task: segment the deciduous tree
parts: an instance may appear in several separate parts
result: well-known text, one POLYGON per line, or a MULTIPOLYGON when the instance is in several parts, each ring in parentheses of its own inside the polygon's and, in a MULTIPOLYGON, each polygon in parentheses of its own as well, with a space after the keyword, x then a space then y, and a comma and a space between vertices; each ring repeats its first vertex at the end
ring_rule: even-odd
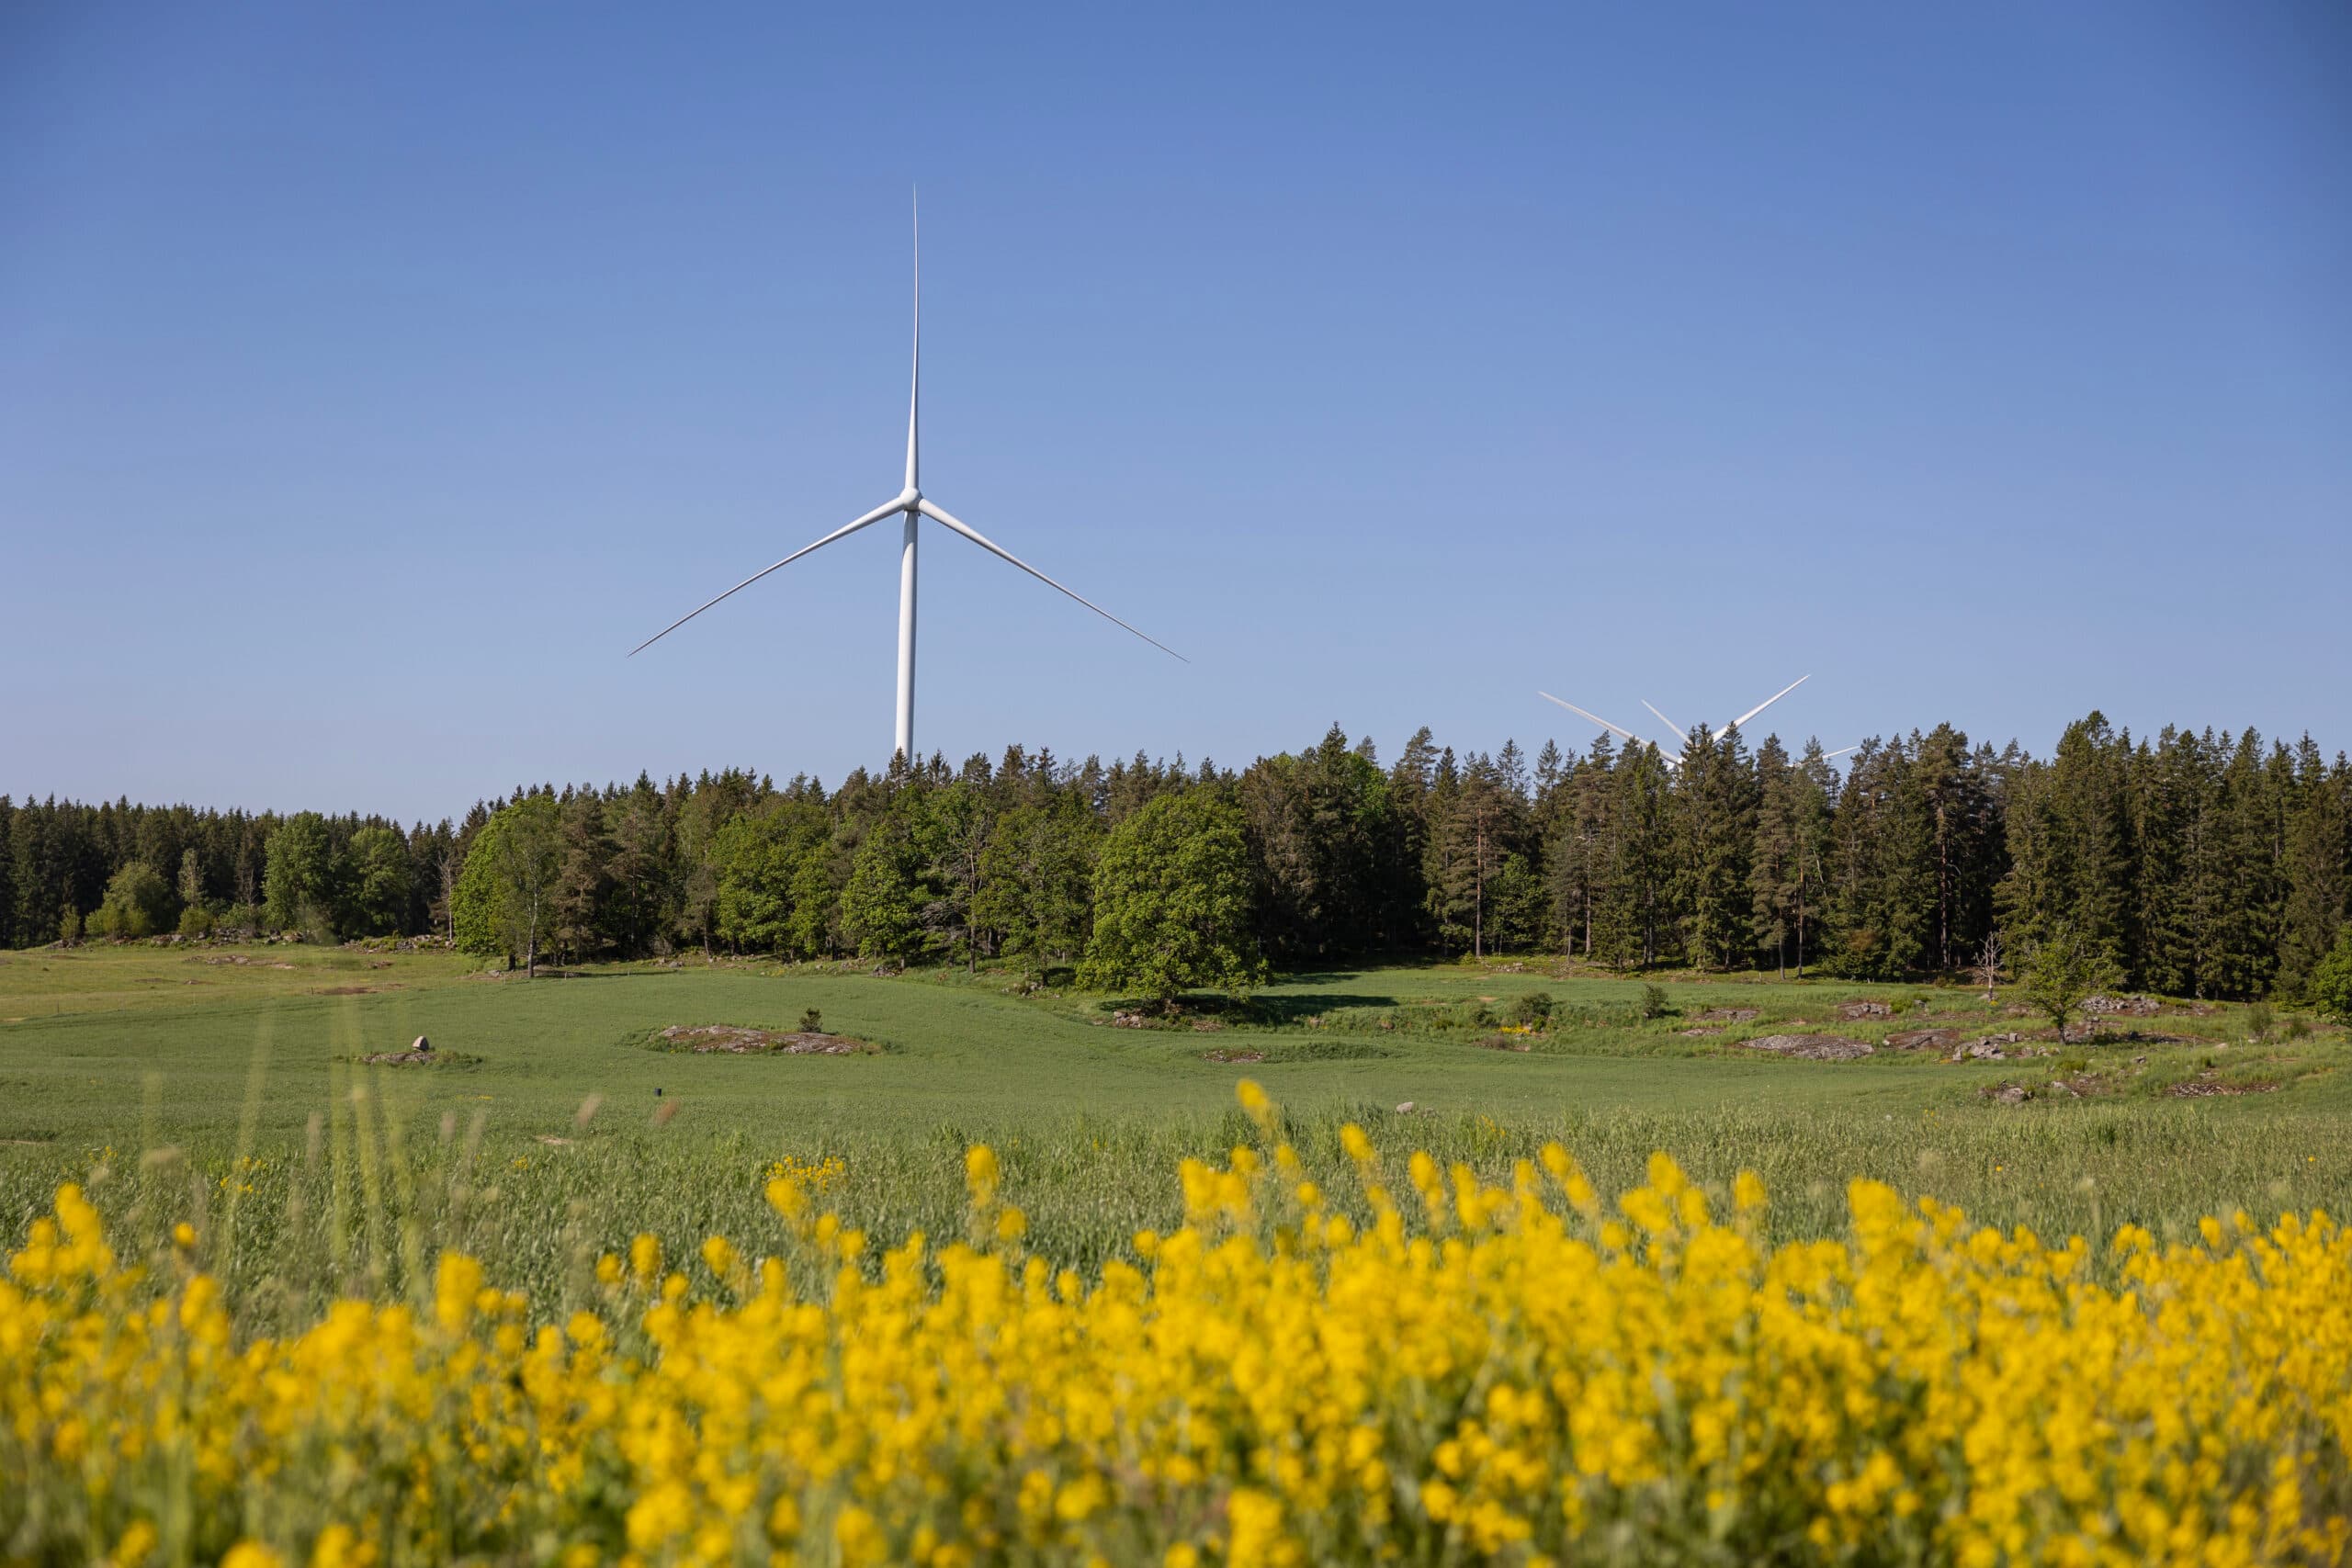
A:
POLYGON ((1136 990, 1168 1006, 1187 987, 1245 988, 1260 982, 1265 971, 1251 927, 1251 900, 1242 823, 1239 809, 1204 791, 1191 791, 1157 797, 1110 831, 1096 869, 1094 931, 1080 969, 1080 984, 1097 990, 1136 990))

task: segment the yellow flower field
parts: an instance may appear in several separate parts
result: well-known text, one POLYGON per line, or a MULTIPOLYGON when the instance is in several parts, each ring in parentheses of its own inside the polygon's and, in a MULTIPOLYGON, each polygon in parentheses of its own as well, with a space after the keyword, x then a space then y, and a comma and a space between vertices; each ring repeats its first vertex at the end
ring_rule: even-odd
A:
POLYGON ((1242 1085, 1263 1139, 1180 1172, 1188 1222, 1090 1280, 1031 1254, 987 1147, 969 1151, 967 1234, 877 1243, 823 1212, 810 1170, 779 1170, 767 1186, 780 1225, 766 1238, 709 1238, 680 1260, 650 1236, 598 1265, 602 1308, 548 1324, 462 1255, 442 1256, 430 1303, 341 1302, 296 1337, 245 1341, 188 1251, 126 1265, 79 1190, 62 1188, 0 1280, 0 1561, 358 1564, 452 1561, 1270 1564, 1341 1562, 2335 1562, 2352 1540, 2352 1240, 2325 1214, 2206 1221, 2200 1242, 2165 1248, 2131 1225, 2094 1248, 1974 1227, 1956 1210, 1858 1180, 1843 1240, 1762 1246, 1763 1188, 1750 1176, 1713 1202, 1661 1154, 1644 1185, 1607 1203, 1556 1145, 1502 1187, 1345 1135, 1374 1220, 1360 1227, 1303 1176, 1261 1092, 1242 1085))

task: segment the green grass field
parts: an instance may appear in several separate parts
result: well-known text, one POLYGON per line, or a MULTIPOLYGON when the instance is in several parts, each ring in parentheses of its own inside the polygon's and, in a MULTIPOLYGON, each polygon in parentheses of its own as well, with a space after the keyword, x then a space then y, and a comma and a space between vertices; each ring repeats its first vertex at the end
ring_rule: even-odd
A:
POLYGON ((1234 1083, 1254 1077, 1283 1105, 1306 1158, 1339 1172, 1338 1127, 1355 1119, 1397 1156, 1417 1146, 1493 1173, 1559 1137, 1608 1190, 1634 1183, 1649 1151, 1667 1148, 1704 1181, 1724 1185, 1744 1166, 1766 1177, 1780 1235, 1820 1234, 1842 1224, 1844 1181, 1867 1174, 2047 1235, 2106 1231, 2127 1218, 2175 1232, 2206 1213, 2352 1206, 2352 1094, 2339 1031, 2253 1040, 2242 1008, 2118 1021, 2178 1038, 2075 1046, 2022 1061, 1950 1063, 1946 1052, 1884 1049, 1851 1063, 1777 1059, 1741 1045, 1752 1034, 1815 1032, 1869 1041, 1927 1026, 1977 1033, 2037 1027, 1966 990, 1706 978, 1668 980, 1669 1017, 1641 1018, 1642 982, 1509 965, 1386 967, 1289 976, 1208 1028, 1108 1026, 1114 1000, 1054 990, 1023 997, 1011 974, 937 972, 879 979, 851 968, 733 963, 614 966, 527 983, 442 953, 95 946, 0 954, 0 1237, 13 1246, 61 1179, 81 1180, 133 1245, 156 1246, 184 1218, 238 1296, 266 1314, 341 1290, 410 1290, 439 1247, 464 1246, 553 1311, 581 1286, 595 1254, 650 1230, 681 1252, 714 1230, 753 1243, 773 1223, 759 1194, 773 1162, 838 1163, 824 1198, 882 1239, 962 1224, 961 1151, 972 1140, 996 1144, 1041 1252, 1084 1268, 1123 1252, 1138 1225, 1170 1225, 1181 1212, 1175 1162, 1241 1141, 1234 1083), (789 1029, 812 1007, 827 1029, 881 1047, 859 1055, 690 1055, 648 1048, 662 1027, 721 1023, 789 1029), (428 1068, 361 1066, 424 1033, 449 1061, 428 1068), (1521 1035, 1497 1027, 1526 992, 1552 998, 1550 1027, 1521 1035), (2075 1090, 1999 1104, 1985 1090, 2056 1079, 2075 1090), (1713 1008, 1756 1009, 1715 1035, 1685 1035, 1713 1008), (1894 1018, 1840 1021, 1838 1004, 1866 998, 1901 1009, 1894 1018))

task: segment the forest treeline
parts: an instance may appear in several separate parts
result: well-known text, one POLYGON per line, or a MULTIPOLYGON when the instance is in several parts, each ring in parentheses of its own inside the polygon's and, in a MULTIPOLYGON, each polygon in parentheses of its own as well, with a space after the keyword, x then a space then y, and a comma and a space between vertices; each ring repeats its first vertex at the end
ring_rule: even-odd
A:
MULTIPOLYGON (((2177 730, 2135 739, 2095 713, 2069 727, 2048 758, 1974 743, 1949 726, 1860 747, 1839 770, 1818 751, 1694 730, 1677 767, 1649 745, 1459 755, 1421 730, 1389 764, 1334 727, 1317 744, 1233 770, 1148 761, 1065 762, 1042 750, 854 773, 832 790, 804 775, 781 785, 741 770, 612 786, 526 789, 431 826, 367 818, 0 799, 0 944, 24 946, 75 937, 299 929, 314 940, 433 932, 515 948, 512 929, 491 930, 466 887, 469 855, 481 887, 493 840, 506 882, 527 877, 532 944, 567 961, 639 956, 688 948, 924 962, 1022 957, 1040 968, 1086 952, 1105 841, 1159 796, 1190 797, 1182 832, 1236 837, 1245 901, 1225 938, 1255 959, 1290 966, 1375 955, 1566 953, 1618 968, 1780 969, 1883 979, 1971 968, 2066 929, 2099 947, 2132 986, 2188 997, 2296 996, 2352 914, 2352 767, 2314 746, 2177 730)), ((1160 834, 1147 853, 1181 860, 1190 840, 1160 834)))

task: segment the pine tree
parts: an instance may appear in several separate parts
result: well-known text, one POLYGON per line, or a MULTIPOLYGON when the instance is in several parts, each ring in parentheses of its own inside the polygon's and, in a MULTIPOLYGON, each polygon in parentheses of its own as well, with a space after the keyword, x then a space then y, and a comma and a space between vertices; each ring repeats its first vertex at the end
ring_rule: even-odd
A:
POLYGON ((1715 737, 1702 726, 1691 732, 1685 744, 1679 780, 1682 897, 1688 936, 1686 949, 1695 962, 1719 968, 1745 967, 1752 961, 1755 945, 1750 861, 1756 833, 1757 806, 1753 766, 1736 728, 1715 737))
POLYGON ((1768 736, 1756 755, 1758 801, 1749 866, 1749 886, 1752 929, 1757 948, 1771 953, 1776 972, 1785 978, 1799 882, 1800 860, 1797 832, 1795 773, 1777 735, 1768 736))
POLYGON ((2301 998, 2319 964, 2331 953, 2352 908, 2352 810, 2347 810, 2346 770, 2341 756, 2332 774, 2308 734, 2296 748, 2281 864, 2283 890, 2277 969, 2278 989, 2291 998, 2301 998))

